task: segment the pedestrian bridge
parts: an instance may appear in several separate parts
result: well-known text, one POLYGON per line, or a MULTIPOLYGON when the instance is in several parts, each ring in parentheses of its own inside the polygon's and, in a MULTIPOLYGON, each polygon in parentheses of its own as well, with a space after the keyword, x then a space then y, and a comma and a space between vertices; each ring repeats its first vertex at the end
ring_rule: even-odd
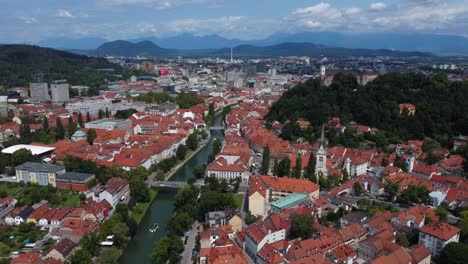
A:
MULTIPOLYGON (((175 188, 179 188, 187 184, 187 182, 181 181, 154 181, 156 182, 152 182, 150 185, 154 187, 164 187, 175 188)), ((199 187, 203 185, 203 182, 198 182, 197 180, 194 185, 198 187, 199 187)))
POLYGON ((210 129, 208 130, 224 130, 227 128, 224 126, 213 126, 208 128, 210 129))

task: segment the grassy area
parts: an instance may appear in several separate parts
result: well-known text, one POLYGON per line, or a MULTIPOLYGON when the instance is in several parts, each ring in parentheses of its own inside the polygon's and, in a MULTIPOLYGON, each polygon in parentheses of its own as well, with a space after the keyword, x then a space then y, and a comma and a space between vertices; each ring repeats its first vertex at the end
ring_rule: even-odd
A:
POLYGON ((233 196, 236 206, 236 208, 241 209, 244 196, 242 195, 244 194, 234 194, 233 196))
POLYGON ((31 205, 38 202, 42 200, 48 200, 50 207, 59 207, 66 206, 75 207, 79 205, 80 201, 80 194, 69 190, 63 190, 55 188, 51 186, 27 185, 22 185, 18 183, 12 183, 0 182, 0 197, 5 196, 12 196, 18 200, 19 205, 31 205))
POLYGON ((157 195, 157 191, 155 189, 151 188, 150 191, 150 201, 146 203, 137 203, 137 204, 134 209, 130 215, 130 216, 134 218, 135 221, 139 224, 146 212, 150 206, 152 202, 156 196, 157 195))
POLYGON ((80 203, 80 195, 78 194, 72 194, 63 204, 64 206, 71 207, 77 207, 80 203))
POLYGON ((6 194, 7 196, 11 196, 15 194, 21 190, 22 188, 17 183, 1 182, 0 185, 0 194, 6 194))
POLYGON ((23 224, 19 226, 8 226, 3 229, 0 233, 0 257, 8 257, 11 253, 15 251, 20 251, 24 247, 26 239, 29 239, 29 242, 32 243, 42 238, 49 231, 42 230, 32 224, 23 224))

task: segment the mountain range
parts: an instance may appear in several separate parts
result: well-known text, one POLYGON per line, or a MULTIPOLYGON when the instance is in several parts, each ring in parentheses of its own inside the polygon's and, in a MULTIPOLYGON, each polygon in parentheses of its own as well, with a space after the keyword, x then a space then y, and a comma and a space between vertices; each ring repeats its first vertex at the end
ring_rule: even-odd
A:
MULTIPOLYGON (((317 57, 322 55, 331 57, 346 56, 428 56, 428 53, 385 50, 381 49, 377 50, 363 49, 351 49, 321 45, 306 42, 298 43, 290 42, 267 46, 241 45, 232 48, 236 57, 267 57, 290 56, 306 56, 317 57)), ((231 53, 231 48, 183 50, 162 48, 148 40, 135 43, 127 41, 119 40, 102 44, 96 50, 88 51, 87 55, 104 56, 163 56, 220 56, 229 57, 231 53)))
MULTIPOLYGON (((468 38, 461 36, 412 33, 373 33, 351 34, 332 32, 302 32, 289 34, 283 33, 275 34, 265 39, 255 40, 228 39, 217 35, 197 36, 188 33, 166 38, 151 37, 151 36, 126 40, 133 43, 138 43, 146 40, 155 43, 161 48, 183 50, 212 49, 217 49, 235 47, 240 45, 271 46, 283 43, 288 43, 292 42, 299 43, 307 42, 330 46, 357 49, 384 49, 406 51, 414 51, 427 52, 441 54, 468 54, 468 38)), ((84 38, 80 39, 60 38, 54 38, 41 41, 37 45, 51 48, 73 50, 92 50, 109 41, 102 38, 84 38)))

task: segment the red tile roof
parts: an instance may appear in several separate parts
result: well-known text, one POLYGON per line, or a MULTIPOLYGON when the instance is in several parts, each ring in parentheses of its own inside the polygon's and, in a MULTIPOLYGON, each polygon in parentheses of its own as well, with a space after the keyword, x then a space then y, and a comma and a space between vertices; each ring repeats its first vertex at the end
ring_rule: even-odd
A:
POLYGON ((259 176, 266 185, 275 190, 288 191, 298 193, 311 193, 319 190, 320 186, 316 184, 311 181, 307 180, 298 179, 283 177, 259 176))
POLYGON ((444 222, 434 222, 424 226, 420 229, 420 232, 422 232, 438 238, 442 240, 448 240, 455 235, 460 232, 460 229, 452 225, 448 224, 444 222))

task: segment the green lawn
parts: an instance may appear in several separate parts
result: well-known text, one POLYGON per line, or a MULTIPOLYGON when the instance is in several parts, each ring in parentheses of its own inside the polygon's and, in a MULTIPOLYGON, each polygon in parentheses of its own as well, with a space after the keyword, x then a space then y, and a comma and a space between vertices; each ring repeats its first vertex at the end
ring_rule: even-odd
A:
POLYGON ((146 212, 150 206, 152 202, 156 196, 157 195, 157 191, 155 189, 151 188, 150 191, 150 201, 146 203, 137 203, 137 204, 131 213, 130 216, 134 218, 137 223, 139 224, 146 212))
POLYGON ((70 207, 77 207, 80 203, 80 195, 78 194, 72 194, 63 204, 63 206, 70 207))
POLYGON ((234 194, 233 197, 236 205, 236 209, 237 208, 241 210, 243 199, 244 198, 243 194, 234 194))
POLYGON ((21 190, 23 188, 18 185, 20 184, 14 183, 1 182, 0 185, 0 193, 5 193, 9 196, 11 196, 15 194, 21 190))

